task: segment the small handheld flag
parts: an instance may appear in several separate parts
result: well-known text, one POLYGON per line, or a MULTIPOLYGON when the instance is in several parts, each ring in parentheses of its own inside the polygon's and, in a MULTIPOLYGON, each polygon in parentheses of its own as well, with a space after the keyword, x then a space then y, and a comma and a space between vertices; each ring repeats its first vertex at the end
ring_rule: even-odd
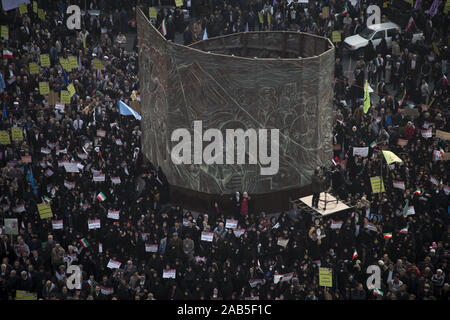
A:
POLYGON ((373 293, 375 296, 382 296, 384 295, 383 291, 380 290, 376 288, 374 288, 373 293))
POLYGON ((86 238, 84 238, 80 240, 81 245, 82 243, 83 248, 87 248, 90 244, 86 238))
POLYGON ((370 144, 370 147, 374 149, 378 147, 377 143, 374 141, 370 144))
POLYGON ((353 254, 352 259, 353 260, 358 257, 358 254, 356 249, 355 249, 353 254))
POLYGON ((408 226, 406 227, 401 229, 400 232, 402 234, 407 234, 408 232, 408 226))
POLYGON ((97 195, 97 199, 101 202, 105 201, 107 197, 101 192, 97 195))
POLYGON ((392 239, 392 233, 384 233, 383 235, 384 239, 392 239))

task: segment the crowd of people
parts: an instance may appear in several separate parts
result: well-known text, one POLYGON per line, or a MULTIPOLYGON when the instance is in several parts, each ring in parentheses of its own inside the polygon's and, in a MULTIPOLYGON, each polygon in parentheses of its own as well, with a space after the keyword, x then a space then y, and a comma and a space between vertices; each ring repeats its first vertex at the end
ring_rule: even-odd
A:
MULTIPOLYGON (((20 291, 33 292, 37 299, 54 300, 252 299, 349 300, 377 299, 400 300, 449 300, 449 238, 448 163, 442 159, 449 150, 448 141, 436 137, 436 130, 449 132, 447 63, 448 59, 448 31, 443 26, 443 6, 433 18, 423 13, 433 2, 423 0, 415 14, 417 27, 425 30, 423 39, 413 46, 402 32, 392 49, 375 48, 357 61, 352 82, 340 63, 345 53, 339 43, 336 51, 334 149, 333 187, 336 195, 353 208, 339 216, 314 219, 294 205, 289 211, 269 216, 263 213, 241 216, 242 209, 224 213, 219 202, 197 215, 183 209, 183 204, 169 198, 169 184, 161 170, 155 167, 142 155, 140 121, 131 116, 121 116, 117 106, 119 99, 128 105, 145 97, 139 97, 138 55, 125 48, 127 32, 135 28, 135 1, 126 2, 127 8, 121 8, 116 2, 90 1, 89 9, 100 9, 100 15, 83 15, 82 31, 67 31, 65 23, 67 2, 53 8, 51 1, 36 1, 46 14, 44 21, 28 5, 28 14, 21 14, 18 9, 0 13, 9 30, 9 39, 2 38, 2 51, 10 51, 0 65, 2 114, 0 130, 10 132, 18 127, 24 136, 0 145, 0 220, 17 219, 17 235, 2 228, 0 247, 0 300, 14 300, 20 291), (363 111, 364 80, 370 77, 370 62, 379 57, 383 62, 370 80, 374 90, 372 97, 378 96, 367 113, 363 111), (48 82, 51 91, 58 93, 72 83, 76 91, 69 103, 62 104, 50 94, 40 95, 39 82, 48 82), (366 287, 366 268, 376 264, 381 270, 381 289, 366 287), (82 273, 81 288, 69 289, 67 269, 70 264, 80 266, 82 273), (333 269, 333 287, 319 286, 319 266, 333 269), (380 149, 389 149, 402 158, 404 162, 387 165, 380 154, 380 149), (51 67, 40 67, 38 74, 30 74, 29 62, 41 63, 41 54, 49 54, 51 67), (380 175, 381 165, 385 192, 373 194, 369 178, 380 175), (65 70, 60 61, 70 56, 78 57, 78 68, 65 70), (52 218, 42 218, 36 206, 47 203, 51 206, 52 218), (368 156, 353 156, 353 147, 370 146, 368 156), (227 219, 240 218, 236 229, 226 228, 227 219), (204 231, 213 233, 212 241, 201 240, 204 231), (97 59, 105 66, 102 71, 92 60, 97 59), (421 134, 431 127, 432 137, 421 134), (414 104, 417 114, 407 111, 414 104), (97 219, 99 228, 91 228, 97 219), (429 90, 422 90, 424 80, 429 90)), ((297 30, 328 36, 335 30, 354 34, 367 17, 363 13, 366 2, 358 9, 347 3, 348 15, 340 15, 344 2, 312 2, 306 6, 283 2, 208 2, 206 8, 193 1, 189 9, 198 22, 192 21, 190 28, 198 31, 190 37, 181 18, 181 9, 159 14, 157 24, 164 19, 178 21, 172 32, 184 32, 185 44, 202 39, 205 27, 209 36, 248 30, 297 30), (320 8, 326 4, 331 8, 330 18, 322 19, 320 8), (267 12, 273 11, 271 22, 267 22, 267 12), (265 13, 261 24, 258 16, 262 9, 265 13)), ((234 197, 237 207, 244 197, 234 197)))

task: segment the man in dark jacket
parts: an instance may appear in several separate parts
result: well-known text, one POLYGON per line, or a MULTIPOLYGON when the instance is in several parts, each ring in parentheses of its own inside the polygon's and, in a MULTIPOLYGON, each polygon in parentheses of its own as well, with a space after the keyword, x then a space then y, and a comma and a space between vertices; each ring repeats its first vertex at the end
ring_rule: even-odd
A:
POLYGON ((312 207, 317 209, 318 207, 318 205, 320 193, 322 190, 322 179, 319 174, 320 168, 316 168, 311 180, 313 196, 312 203, 312 207))

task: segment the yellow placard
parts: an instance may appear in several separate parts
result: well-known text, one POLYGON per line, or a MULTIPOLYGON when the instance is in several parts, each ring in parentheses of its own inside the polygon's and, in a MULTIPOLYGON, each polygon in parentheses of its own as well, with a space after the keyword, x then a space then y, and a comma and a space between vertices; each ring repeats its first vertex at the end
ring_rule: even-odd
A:
POLYGON ((447 0, 445 4, 444 10, 443 11, 445 15, 448 14, 449 10, 450 12, 450 0, 447 0))
POLYGON ((323 267, 319 268, 319 286, 329 287, 333 287, 332 274, 332 269, 330 268, 321 268, 323 267))
POLYGON ((93 60, 94 66, 97 70, 104 70, 105 68, 102 62, 98 59, 95 59, 93 60))
POLYGON ((0 131, 0 144, 3 145, 7 145, 11 144, 10 136, 8 132, 9 131, 0 131))
POLYGON ((33 1, 33 12, 37 14, 38 12, 38 8, 37 1, 33 1))
POLYGON ((9 31, 8 26, 1 25, 1 30, 0 34, 1 38, 8 39, 9 39, 9 31))
POLYGON ((36 293, 20 290, 16 290, 16 300, 37 300, 37 295, 36 293))
POLYGON ((341 33, 338 31, 333 31, 332 34, 332 42, 336 42, 335 43, 343 41, 341 39, 341 33))
POLYGON ((14 141, 22 141, 23 139, 23 133, 22 128, 18 127, 13 127, 11 130, 11 134, 13 142, 14 141))
POLYGON ((432 43, 432 44, 434 52, 435 52, 438 56, 440 52, 435 42, 432 43))
POLYGON ((50 92, 49 83, 47 82, 39 82, 39 91, 41 95, 48 95, 50 92))
POLYGON ((71 69, 70 64, 68 59, 60 58, 60 62, 62 66, 66 72, 71 72, 71 69))
POLYGON ((68 92, 69 90, 70 96, 71 98, 76 92, 76 91, 73 84, 72 83, 68 86, 67 87, 68 92))
MULTIPOLYGON (((374 177, 371 177, 370 180, 373 194, 374 193, 380 193, 380 177, 378 176, 374 177)), ((381 178, 381 192, 385 192, 385 188, 383 180, 381 178)))
POLYGON ((39 8, 38 11, 38 15, 39 19, 44 20, 45 20, 45 12, 44 10, 39 8))
POLYGON ((182 7, 183 5, 183 0, 175 0, 176 7, 182 7))
POLYGON ((397 156, 397 155, 392 152, 388 150, 383 150, 382 152, 386 160, 387 164, 390 164, 394 162, 403 162, 402 159, 397 156))
POLYGON ((60 102, 66 104, 70 104, 71 100, 71 96, 69 91, 63 90, 61 90, 60 95, 60 102))
POLYGON ((21 15, 28 13, 27 5, 25 4, 19 4, 19 11, 21 15))
POLYGON ((52 213, 51 206, 49 205, 43 204, 39 204, 37 205, 39 214, 41 219, 45 219, 50 218, 54 215, 52 213))
POLYGON ((155 8, 154 7, 150 7, 149 10, 149 17, 152 19, 157 19, 157 13, 155 8))
POLYGON ((50 67, 50 59, 48 54, 41 54, 40 57, 40 62, 42 67, 50 67))
POLYGON ((30 63, 29 64, 29 70, 30 74, 38 74, 39 72, 39 65, 37 63, 33 62, 32 62, 30 63))
POLYGON ((73 56, 69 56, 68 58, 69 66, 70 64, 70 69, 76 69, 78 68, 78 64, 77 57, 73 56))

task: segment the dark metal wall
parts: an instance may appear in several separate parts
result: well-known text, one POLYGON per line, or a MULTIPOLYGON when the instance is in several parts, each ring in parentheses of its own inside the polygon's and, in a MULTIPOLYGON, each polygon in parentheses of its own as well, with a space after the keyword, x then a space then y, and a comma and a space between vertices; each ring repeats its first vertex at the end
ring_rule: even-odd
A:
POLYGON ((247 191, 251 194, 267 194, 283 190, 297 189, 308 185, 315 166, 328 164, 332 156, 332 110, 334 63, 334 47, 327 39, 300 33, 275 32, 239 34, 197 43, 189 47, 167 42, 151 24, 143 12, 148 11, 138 9, 138 36, 143 142, 143 150, 149 160, 163 169, 172 186, 212 195, 231 194, 238 190, 247 191), (271 176, 260 176, 259 165, 174 165, 169 154, 175 144, 170 141, 172 131, 179 128, 188 128, 193 132, 193 120, 203 120, 203 130, 210 128, 220 128, 224 135, 227 128, 280 129, 280 168, 278 174, 271 176), (295 59, 258 59, 216 54, 222 50, 242 50, 244 37, 246 47, 252 50, 262 43, 270 55, 300 56, 309 58, 295 59))

